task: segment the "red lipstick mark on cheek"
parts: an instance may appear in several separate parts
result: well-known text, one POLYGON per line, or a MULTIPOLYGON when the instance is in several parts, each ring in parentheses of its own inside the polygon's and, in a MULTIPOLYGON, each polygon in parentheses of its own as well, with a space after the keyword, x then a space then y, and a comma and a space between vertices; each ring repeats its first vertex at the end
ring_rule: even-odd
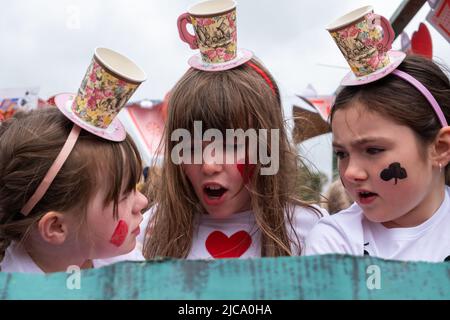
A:
POLYGON ((243 178, 244 184, 248 184, 248 183, 253 175, 254 174, 254 170, 256 166, 255 164, 236 164, 238 170, 242 178, 243 178))
POLYGON ((109 242, 118 247, 122 245, 126 238, 128 234, 128 227, 127 223, 123 220, 119 220, 119 221, 115 230, 109 242))

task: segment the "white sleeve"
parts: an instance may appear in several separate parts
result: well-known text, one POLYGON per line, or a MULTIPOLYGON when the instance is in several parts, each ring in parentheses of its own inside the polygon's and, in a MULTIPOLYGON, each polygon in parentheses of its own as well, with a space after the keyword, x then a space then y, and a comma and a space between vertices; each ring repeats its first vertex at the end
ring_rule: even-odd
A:
POLYGON ((142 253, 142 245, 141 245, 137 242, 135 248, 130 252, 126 254, 109 258, 101 259, 94 259, 93 262, 94 268, 98 268, 125 261, 145 261, 145 259, 142 253))
POLYGON ((291 241, 295 243, 290 245, 294 255, 302 254, 305 246, 305 242, 307 237, 309 233, 322 217, 329 216, 328 212, 324 209, 314 205, 313 207, 320 211, 320 215, 315 211, 311 209, 298 206, 295 207, 294 214, 292 218, 293 230, 296 234, 293 234, 291 229, 287 226, 289 231, 291 241), (297 244, 297 237, 300 242, 301 243, 297 244), (300 252, 299 250, 298 245, 300 245, 300 252))
POLYGON ((332 216, 321 220, 311 231, 306 239, 306 243, 304 253, 304 255, 337 254, 345 254, 360 255, 354 247, 348 237, 334 221, 332 216))

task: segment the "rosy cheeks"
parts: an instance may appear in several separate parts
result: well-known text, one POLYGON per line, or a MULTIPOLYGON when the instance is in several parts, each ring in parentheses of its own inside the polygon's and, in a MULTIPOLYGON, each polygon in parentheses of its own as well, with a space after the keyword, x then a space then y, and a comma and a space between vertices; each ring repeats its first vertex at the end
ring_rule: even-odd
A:
POLYGON ((256 166, 255 164, 249 164, 239 163, 237 164, 236 165, 237 169, 243 179, 244 184, 248 184, 254 173, 254 170, 256 166))
POLYGON ((128 234, 128 227, 127 223, 123 220, 119 220, 119 221, 112 236, 109 242, 118 247, 122 245, 126 238, 128 234))

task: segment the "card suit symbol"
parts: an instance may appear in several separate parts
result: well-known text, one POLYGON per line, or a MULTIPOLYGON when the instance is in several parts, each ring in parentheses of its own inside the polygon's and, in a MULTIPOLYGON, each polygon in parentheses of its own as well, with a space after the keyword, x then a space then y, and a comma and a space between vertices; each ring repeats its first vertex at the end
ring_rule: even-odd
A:
MULTIPOLYGON (((364 250, 364 256, 370 256, 369 252, 366 250, 364 250)), ((368 246, 369 244, 369 242, 365 243, 364 242, 364 246, 368 246)))
POLYGON ((242 177, 244 182, 244 184, 248 184, 248 183, 252 177, 253 176, 256 165, 254 164, 237 164, 236 166, 242 177))
POLYGON ((419 29, 413 33, 411 40, 411 49, 412 53, 423 56, 427 58, 432 59, 432 39, 429 31, 427 27, 424 23, 420 23, 419 29))
POLYGON ((111 243, 118 247, 122 245, 126 238, 128 234, 128 226, 127 224, 124 220, 120 220, 110 240, 111 243))
POLYGON ((394 163, 390 164, 388 168, 383 170, 380 175, 381 179, 385 181, 388 181, 392 179, 395 179, 395 184, 397 184, 397 180, 400 179, 404 179, 408 176, 405 169, 401 167, 400 163, 396 162, 394 163))
POLYGON ((239 231, 235 233, 230 237, 226 236, 223 232, 219 231, 213 231, 207 238, 205 244, 207 251, 215 258, 237 258, 244 254, 249 248, 252 242, 251 236, 245 231, 239 231))

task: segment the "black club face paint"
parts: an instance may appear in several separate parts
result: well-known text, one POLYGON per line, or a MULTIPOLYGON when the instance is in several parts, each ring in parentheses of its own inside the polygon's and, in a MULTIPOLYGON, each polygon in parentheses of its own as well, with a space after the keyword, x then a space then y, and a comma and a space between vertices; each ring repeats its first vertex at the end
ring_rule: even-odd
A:
POLYGON ((395 185, 397 184, 397 180, 399 179, 403 179, 407 178, 407 174, 406 169, 402 168, 400 164, 401 163, 396 162, 391 164, 390 164, 388 168, 384 169, 380 174, 380 178, 385 181, 388 181, 392 179, 395 179, 395 185))

